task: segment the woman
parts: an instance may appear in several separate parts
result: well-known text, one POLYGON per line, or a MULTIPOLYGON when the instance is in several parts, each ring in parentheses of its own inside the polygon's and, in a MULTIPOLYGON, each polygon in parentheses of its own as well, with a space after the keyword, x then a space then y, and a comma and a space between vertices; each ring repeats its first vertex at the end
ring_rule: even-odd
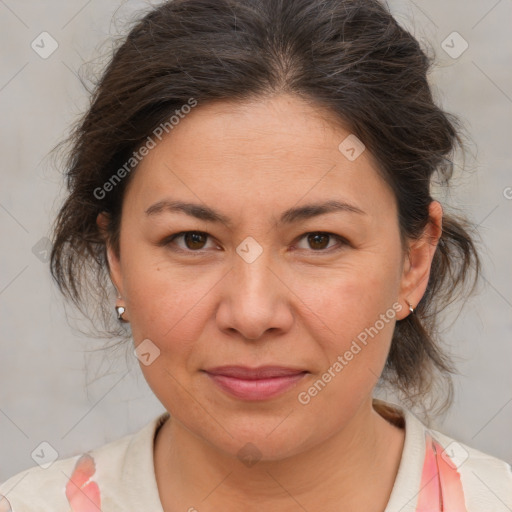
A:
POLYGON ((460 142, 455 120, 434 105, 426 76, 430 63, 416 41, 377 0, 173 0, 154 9, 137 24, 114 55, 93 96, 89 110, 72 135, 68 174, 69 193, 56 222, 50 268, 61 291, 79 307, 101 300, 129 330, 145 379, 167 411, 136 433, 85 453, 17 474, 0 486, 2 510, 123 511, 303 510, 384 512, 509 510, 512 505, 512 474, 510 465, 428 428, 409 410, 433 397, 435 387, 445 383, 444 405, 449 405, 451 364, 440 347, 436 329, 439 311, 478 276, 479 259, 464 222, 443 214, 442 205, 429 194, 432 177, 450 179, 452 153, 460 142), (375 386, 386 383, 401 395, 407 408, 373 398, 375 386), (116 305, 107 302, 112 285, 117 293, 116 305))

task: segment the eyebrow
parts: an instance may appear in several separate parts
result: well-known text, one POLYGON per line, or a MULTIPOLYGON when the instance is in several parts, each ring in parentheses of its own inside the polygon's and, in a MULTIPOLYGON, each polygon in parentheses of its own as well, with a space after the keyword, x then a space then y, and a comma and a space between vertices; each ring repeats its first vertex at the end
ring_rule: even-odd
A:
MULTIPOLYGON (((229 218, 217 211, 209 207, 200 204, 164 199, 153 204, 145 210, 146 216, 152 216, 161 214, 165 212, 181 212, 201 220, 214 223, 222 223, 231 228, 232 223, 229 218)), ((348 212, 366 215, 366 212, 355 206, 338 200, 330 200, 320 203, 312 203, 299 207, 290 208, 282 213, 280 220, 280 224, 291 224, 295 222, 334 212, 348 212)))

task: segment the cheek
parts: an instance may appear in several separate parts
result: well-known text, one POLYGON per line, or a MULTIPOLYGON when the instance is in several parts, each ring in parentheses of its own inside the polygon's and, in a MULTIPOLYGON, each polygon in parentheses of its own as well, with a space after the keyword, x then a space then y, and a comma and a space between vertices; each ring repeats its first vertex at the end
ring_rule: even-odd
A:
POLYGON ((364 254, 355 254, 342 265, 316 275, 304 272, 293 277, 293 292, 300 297, 303 307, 301 315, 310 319, 311 337, 317 338, 317 333, 323 333, 323 337, 332 349, 341 349, 354 338, 378 322, 378 327, 384 338, 391 338, 396 310, 399 306, 400 265, 398 253, 385 255, 368 252, 364 254), (385 325, 381 322, 383 314, 385 325))
POLYGON ((140 261, 134 263, 133 272, 127 283, 127 304, 130 315, 130 322, 132 334, 136 346, 144 340, 148 339, 155 345, 158 356, 147 366, 141 362, 140 367, 145 379, 155 395, 173 414, 181 417, 180 411, 187 411, 188 415, 193 414, 193 404, 189 395, 199 396, 200 391, 194 388, 194 381, 189 378, 193 373, 198 341, 204 328, 208 290, 212 289, 214 283, 210 279, 202 280, 194 279, 194 270, 175 272, 161 263, 157 264, 148 263, 143 268, 140 261))
POLYGON ((192 370, 193 356, 197 350, 196 345, 212 312, 212 300, 215 286, 224 273, 202 270, 202 276, 198 276, 198 267, 173 265, 161 258, 153 260, 132 254, 126 260, 126 272, 125 286, 127 307, 133 338, 136 344, 148 338, 156 345, 167 364, 181 372, 192 370))
POLYGON ((367 273, 363 276, 341 279, 330 288, 327 294, 319 297, 315 306, 322 321, 309 326, 316 334, 316 341, 321 348, 323 365, 319 367, 318 373, 312 376, 297 392, 297 402, 310 417, 325 417, 325 411, 330 411, 321 428, 327 432, 336 425, 344 424, 355 414, 360 404, 371 394, 377 383, 388 354, 396 319, 396 311, 400 309, 400 305, 396 300, 395 287, 379 273, 373 274, 367 273))

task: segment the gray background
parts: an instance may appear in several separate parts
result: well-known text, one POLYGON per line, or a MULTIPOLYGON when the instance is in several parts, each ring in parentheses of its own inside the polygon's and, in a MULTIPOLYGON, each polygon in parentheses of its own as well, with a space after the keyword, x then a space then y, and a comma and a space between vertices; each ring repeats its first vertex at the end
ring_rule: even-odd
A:
MULTIPOLYGON (((101 69, 101 58, 110 47, 109 37, 123 35, 136 10, 150 8, 149 2, 84 0, 62 1, 0 0, 0 38, 2 61, 0 72, 1 140, 0 238, 2 246, 0 266, 0 481, 35 464, 30 455, 43 440, 49 442, 63 458, 90 449, 137 430, 164 410, 143 380, 138 363, 127 348, 114 352, 91 350, 102 347, 102 340, 89 339, 72 328, 80 325, 80 314, 65 306, 49 276, 44 243, 65 191, 61 175, 46 158, 50 149, 68 133, 70 125, 87 105, 87 94, 76 74, 85 60, 93 62, 92 69, 101 69), (60 46, 48 59, 42 59, 31 47, 31 43, 42 32, 47 30, 60 46)), ((450 311, 452 325, 445 333, 446 343, 457 357, 456 397, 451 411, 434 422, 435 427, 462 442, 511 462, 512 376, 510 365, 512 358, 512 275, 510 266, 512 198, 511 156, 512 80, 512 49, 509 26, 512 18, 512 0, 391 1, 390 5, 399 22, 411 29, 420 40, 433 46, 439 60, 430 78, 439 104, 462 118, 474 143, 466 164, 468 171, 455 177, 453 192, 442 201, 464 210, 477 225, 484 244, 484 285, 457 318, 458 310, 450 311), (455 30, 470 44, 459 58, 449 57, 440 44, 455 30)))

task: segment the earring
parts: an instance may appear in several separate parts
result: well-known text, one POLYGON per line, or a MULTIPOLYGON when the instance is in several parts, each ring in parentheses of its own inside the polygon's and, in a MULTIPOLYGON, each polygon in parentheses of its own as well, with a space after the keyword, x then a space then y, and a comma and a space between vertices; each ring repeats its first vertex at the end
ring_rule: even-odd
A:
POLYGON ((117 315, 117 319, 123 322, 128 322, 121 316, 123 315, 125 311, 125 307, 121 306, 116 306, 115 308, 117 315))
POLYGON ((412 304, 407 301, 406 301, 409 307, 409 310, 411 314, 413 314, 415 310, 415 309, 412 305, 412 304))

